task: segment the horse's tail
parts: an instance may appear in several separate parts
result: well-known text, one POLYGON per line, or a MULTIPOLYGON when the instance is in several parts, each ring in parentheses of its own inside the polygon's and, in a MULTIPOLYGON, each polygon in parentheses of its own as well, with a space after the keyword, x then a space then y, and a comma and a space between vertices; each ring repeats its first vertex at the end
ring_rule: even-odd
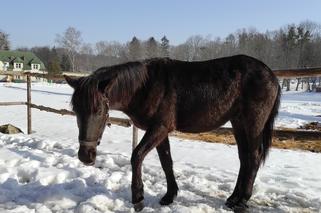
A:
POLYGON ((264 163, 267 156, 269 152, 269 150, 272 144, 272 139, 274 123, 275 117, 277 116, 279 108, 281 95, 281 89, 278 83, 278 87, 277 96, 275 100, 274 105, 267 121, 265 124, 263 131, 263 149, 262 162, 264 163))

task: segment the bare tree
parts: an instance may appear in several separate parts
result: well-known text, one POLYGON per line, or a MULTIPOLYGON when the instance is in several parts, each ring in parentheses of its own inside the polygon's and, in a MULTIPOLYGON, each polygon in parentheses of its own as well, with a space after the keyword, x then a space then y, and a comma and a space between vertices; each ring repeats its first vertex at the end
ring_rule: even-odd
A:
POLYGON ((93 51, 94 52, 91 44, 89 43, 83 43, 83 44, 80 49, 80 52, 78 52, 82 54, 93 55, 93 51))
POLYGON ((231 55, 236 54, 237 50, 237 39, 235 35, 233 34, 229 34, 225 39, 225 41, 223 43, 222 51, 223 50, 225 51, 221 53, 225 56, 227 56, 231 55))
POLYGON ((224 56, 233 54, 229 52, 229 48, 224 42, 223 44, 219 38, 218 38, 214 40, 208 40, 204 41, 203 45, 200 47, 201 53, 200 59, 203 60, 209 60, 215 58, 224 56), (225 51, 223 52, 222 50, 224 49, 225 51), (228 52, 226 52, 227 50, 228 52))
POLYGON ((63 48, 65 49, 67 55, 68 55, 71 66, 73 73, 76 69, 76 57, 80 49, 82 43, 81 32, 76 29, 77 28, 72 27, 68 27, 64 33, 62 35, 58 34, 56 38, 56 42, 63 48))
POLYGON ((10 43, 8 38, 9 36, 8 34, 0 30, 0 50, 10 50, 10 43))
POLYGON ((121 57, 121 52, 123 51, 124 47, 125 46, 120 43, 115 41, 111 42, 107 41, 100 41, 95 44, 95 48, 98 55, 102 55, 110 57, 114 57, 118 58, 121 57))
POLYGON ((175 46, 172 50, 172 52, 171 56, 176 59, 187 61, 190 60, 189 48, 187 44, 185 43, 175 46))
POLYGON ((108 54, 108 50, 107 50, 109 45, 110 45, 108 41, 100 41, 96 43, 95 46, 96 54, 99 55, 104 55, 108 54))
POLYGON ((78 56, 78 60, 79 59, 77 63, 79 71, 92 71, 97 68, 93 65, 93 61, 92 59, 94 56, 94 51, 91 44, 89 43, 83 43, 83 44, 80 49, 78 56))
POLYGON ((196 36, 192 36, 187 39, 186 44, 188 48, 188 54, 189 52, 188 61, 190 61, 201 60, 202 50, 204 50, 205 45, 206 41, 207 40, 202 37, 203 36, 197 35, 196 36))

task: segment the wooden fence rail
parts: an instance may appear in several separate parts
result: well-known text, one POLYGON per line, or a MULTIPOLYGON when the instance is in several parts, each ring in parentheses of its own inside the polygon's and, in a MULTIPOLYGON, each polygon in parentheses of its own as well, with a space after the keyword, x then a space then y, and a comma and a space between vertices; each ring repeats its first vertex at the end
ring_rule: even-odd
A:
POLYGON ((26 102, 0 102, 0 106, 8 106, 21 105, 25 105, 28 103, 26 102))
MULTIPOLYGON (((17 76, 28 76, 28 75, 33 77, 42 78, 50 80, 64 80, 64 78, 62 74, 56 74, 38 73, 29 72, 15 71, 0 71, 0 75, 17 76)), ((68 76, 76 76, 74 77, 86 76, 90 74, 91 73, 77 73, 70 75, 69 73, 68 76)))
MULTIPOLYGON (((75 116, 75 113, 72 111, 65 109, 56 109, 49 107, 44 106, 42 105, 38 105, 31 103, 30 102, 30 107, 33 108, 43 111, 49 112, 62 115, 68 115, 75 116)), ((109 117, 108 121, 108 125, 111 124, 112 124, 124 127, 131 127, 133 124, 131 120, 129 119, 113 117, 109 117)), ((24 105, 28 105, 28 102, 0 102, 0 106, 13 106, 24 105)))
MULTIPOLYGON (((56 109, 49 107, 45 107, 47 106, 32 104, 32 103, 30 104, 31 108, 39 109, 37 110, 43 111, 50 112, 62 115, 70 115, 74 116, 75 114, 74 112, 66 109, 56 109)), ((108 119, 109 124, 113 124, 124 127, 128 127, 132 126, 132 121, 128 119, 112 117, 109 117, 109 121, 108 119)))

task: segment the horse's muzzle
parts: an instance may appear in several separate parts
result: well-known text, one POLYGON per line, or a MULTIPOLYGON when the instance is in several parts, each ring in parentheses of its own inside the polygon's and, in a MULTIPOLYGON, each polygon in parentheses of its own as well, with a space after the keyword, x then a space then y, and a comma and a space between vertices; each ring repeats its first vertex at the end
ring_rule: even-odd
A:
POLYGON ((96 154, 96 147, 92 147, 80 146, 78 153, 78 157, 80 161, 84 163, 84 164, 90 166, 88 165, 93 165, 95 164, 96 154))

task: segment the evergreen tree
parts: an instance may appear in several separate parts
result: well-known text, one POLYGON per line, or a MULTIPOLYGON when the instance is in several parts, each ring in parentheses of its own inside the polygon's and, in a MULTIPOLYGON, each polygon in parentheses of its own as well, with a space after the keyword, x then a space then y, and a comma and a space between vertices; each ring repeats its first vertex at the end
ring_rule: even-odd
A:
POLYGON ((63 72, 64 71, 70 71, 71 69, 71 65, 69 59, 69 57, 65 54, 63 54, 61 59, 60 66, 63 72))
POLYGON ((54 46, 51 50, 50 54, 50 58, 49 60, 47 69, 49 74, 59 74, 61 73, 61 69, 59 61, 59 58, 56 50, 54 46))
POLYGON ((161 40, 161 46, 160 44, 161 48, 161 56, 164 57, 169 57, 169 41, 166 36, 163 36, 161 40))
POLYGON ((142 59, 142 49, 140 40, 138 40, 135 36, 132 39, 132 40, 129 44, 128 48, 129 60, 135 61, 133 60, 138 60, 142 59))
POLYGON ((153 58, 158 56, 158 45, 155 39, 153 38, 155 37, 151 37, 151 39, 150 37, 146 43, 146 58, 153 58))
MULTIPOLYGON (((45 46, 41 47, 35 47, 31 48, 31 50, 44 64, 46 68, 48 68, 50 60, 51 60, 51 51, 52 51, 49 47, 45 46)), ((22 51, 30 51, 27 49, 22 49, 22 51)))
POLYGON ((54 75, 57 74, 61 74, 62 72, 61 73, 61 69, 60 65, 59 60, 58 58, 54 58, 53 60, 49 62, 47 70, 48 70, 48 74, 54 75))
POLYGON ((311 53, 312 53, 311 48, 310 41, 312 38, 312 36, 309 30, 305 30, 303 27, 299 26, 298 28, 297 26, 298 37, 297 35, 298 42, 297 40, 299 50, 299 54, 298 67, 304 67, 308 65, 306 64, 309 64, 311 58, 313 57, 311 53))

